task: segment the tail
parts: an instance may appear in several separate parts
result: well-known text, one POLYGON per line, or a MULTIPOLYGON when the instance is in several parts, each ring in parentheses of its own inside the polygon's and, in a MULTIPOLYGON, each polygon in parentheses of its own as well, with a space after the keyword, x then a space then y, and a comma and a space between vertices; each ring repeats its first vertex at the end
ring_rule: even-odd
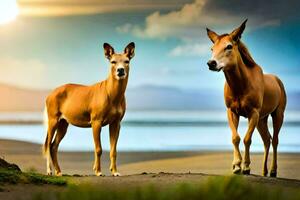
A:
POLYGON ((47 156, 48 150, 49 150, 48 143, 49 138, 48 133, 48 117, 47 106, 45 105, 44 109, 43 118, 43 122, 46 132, 46 136, 45 143, 44 143, 42 151, 44 156, 47 156))

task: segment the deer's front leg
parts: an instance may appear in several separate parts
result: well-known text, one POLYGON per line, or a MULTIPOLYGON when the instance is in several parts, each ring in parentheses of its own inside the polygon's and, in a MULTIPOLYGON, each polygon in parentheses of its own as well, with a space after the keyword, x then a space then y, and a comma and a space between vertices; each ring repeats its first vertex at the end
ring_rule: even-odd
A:
POLYGON ((250 168, 249 166, 251 162, 250 159, 250 147, 252 140, 252 135, 256 126, 257 126, 259 119, 259 113, 257 109, 254 109, 248 119, 248 129, 245 136, 244 141, 245 148, 244 159, 243 174, 250 174, 250 168))
POLYGON ((118 121, 112 124, 111 123, 109 127, 110 137, 110 161, 111 159, 110 169, 113 176, 120 176, 120 175, 117 171, 116 163, 117 149, 116 151, 118 138, 119 136, 120 126, 120 122, 118 121))
POLYGON ((233 112, 229 109, 227 110, 227 115, 230 128, 232 132, 232 142, 234 146, 233 156, 233 158, 234 156, 232 165, 233 167, 233 173, 236 174, 240 173, 241 171, 241 165, 242 159, 241 154, 239 149, 240 137, 237 130, 238 128, 239 120, 239 116, 233 112))
POLYGON ((102 152, 101 141, 100 133, 101 135, 101 123, 99 122, 93 122, 92 125, 93 132, 93 136, 95 148, 95 157, 93 170, 95 171, 96 176, 102 176, 101 169, 101 156, 102 152))

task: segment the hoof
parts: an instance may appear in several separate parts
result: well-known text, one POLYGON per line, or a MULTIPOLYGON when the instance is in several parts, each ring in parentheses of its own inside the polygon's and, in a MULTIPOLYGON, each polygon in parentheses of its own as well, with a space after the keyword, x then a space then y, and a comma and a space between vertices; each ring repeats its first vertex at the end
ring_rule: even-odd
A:
POLYGON ((242 171, 243 174, 246 175, 250 175, 250 170, 251 172, 250 167, 244 167, 242 171))
POLYGON ((103 177, 104 175, 103 176, 102 172, 95 172, 95 175, 99 177, 103 177))
POLYGON ((52 172, 47 172, 48 177, 49 176, 52 176, 52 172))
POLYGON ((121 174, 117 172, 116 172, 111 175, 115 177, 121 176, 121 174))
POLYGON ((270 173, 270 177, 275 177, 273 178, 277 177, 277 172, 272 170, 270 173))
POLYGON ((56 176, 61 177, 62 175, 62 173, 60 172, 56 172, 56 176))
POLYGON ((250 175, 250 170, 246 169, 248 170, 244 170, 241 172, 245 175, 250 175))
POLYGON ((268 171, 264 172, 261 174, 265 177, 267 177, 268 173, 268 171))
POLYGON ((234 165, 233 168, 233 174, 240 174, 241 172, 241 167, 237 165, 234 165))
POLYGON ((47 169, 47 174, 48 176, 52 176, 53 174, 52 173, 52 169, 47 169))

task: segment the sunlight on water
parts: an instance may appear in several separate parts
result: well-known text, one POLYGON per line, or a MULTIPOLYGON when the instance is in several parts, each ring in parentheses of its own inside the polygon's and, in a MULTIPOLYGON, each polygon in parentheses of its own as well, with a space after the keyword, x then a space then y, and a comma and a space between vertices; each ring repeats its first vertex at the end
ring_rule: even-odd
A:
MULTIPOLYGON (((182 150, 186 151, 193 150, 232 150, 231 138, 231 134, 227 125, 225 112, 128 112, 122 126, 118 145, 118 149, 122 151, 171 151, 182 150)), ((0 125, 0 138, 13 139, 39 143, 42 144, 45 138, 45 131, 43 125, 0 125)), ((299 122, 300 114, 292 113, 286 116, 286 124, 282 129, 280 136, 279 152, 300 152, 300 133, 299 135, 300 126, 296 123, 289 124, 289 122, 299 122)), ((70 126, 67 134, 61 143, 60 150, 80 150, 89 151, 94 149, 93 141, 91 129, 84 129, 70 126)), ((253 135, 251 151, 259 152, 263 151, 263 144, 257 131, 253 135)), ((101 135, 103 147, 105 150, 109 149, 108 127, 104 127, 101 135)), ((31 114, 18 114, 15 118, 25 121, 25 115, 27 119, 39 120, 40 114, 31 114)), ((242 137, 246 130, 246 120, 242 119, 239 131, 242 137)), ((13 114, 9 114, 10 119, 13 120, 13 114)), ((0 120, 7 119, 2 115, 0 120)))

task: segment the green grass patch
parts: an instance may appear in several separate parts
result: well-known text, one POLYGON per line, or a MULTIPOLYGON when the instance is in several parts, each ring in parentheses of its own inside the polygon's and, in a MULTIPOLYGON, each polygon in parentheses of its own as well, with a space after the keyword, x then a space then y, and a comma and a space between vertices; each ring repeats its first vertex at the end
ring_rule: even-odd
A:
POLYGON ((36 173, 39 171, 34 167, 30 167, 26 169, 25 168, 25 172, 32 173, 36 173))
POLYGON ((62 185, 66 185, 68 183, 67 182, 66 178, 62 177, 48 176, 32 172, 23 172, 14 170, 0 169, 0 183, 3 184, 12 184, 23 183, 42 184, 62 185))
POLYGON ((116 200, 120 199, 125 200, 166 200, 170 199, 175 200, 199 200, 203 199, 214 200, 279 200, 283 199, 286 200, 293 200, 300 199, 300 194, 299 190, 289 189, 288 191, 278 187, 259 184, 250 183, 242 177, 234 176, 228 177, 214 177, 205 182, 200 184, 185 183, 173 185, 155 185, 123 186, 111 185, 110 187, 101 185, 71 185, 65 190, 60 192, 43 194, 39 194, 35 199, 45 199, 68 200, 70 199, 75 200, 99 200, 103 199, 108 200, 116 200))

